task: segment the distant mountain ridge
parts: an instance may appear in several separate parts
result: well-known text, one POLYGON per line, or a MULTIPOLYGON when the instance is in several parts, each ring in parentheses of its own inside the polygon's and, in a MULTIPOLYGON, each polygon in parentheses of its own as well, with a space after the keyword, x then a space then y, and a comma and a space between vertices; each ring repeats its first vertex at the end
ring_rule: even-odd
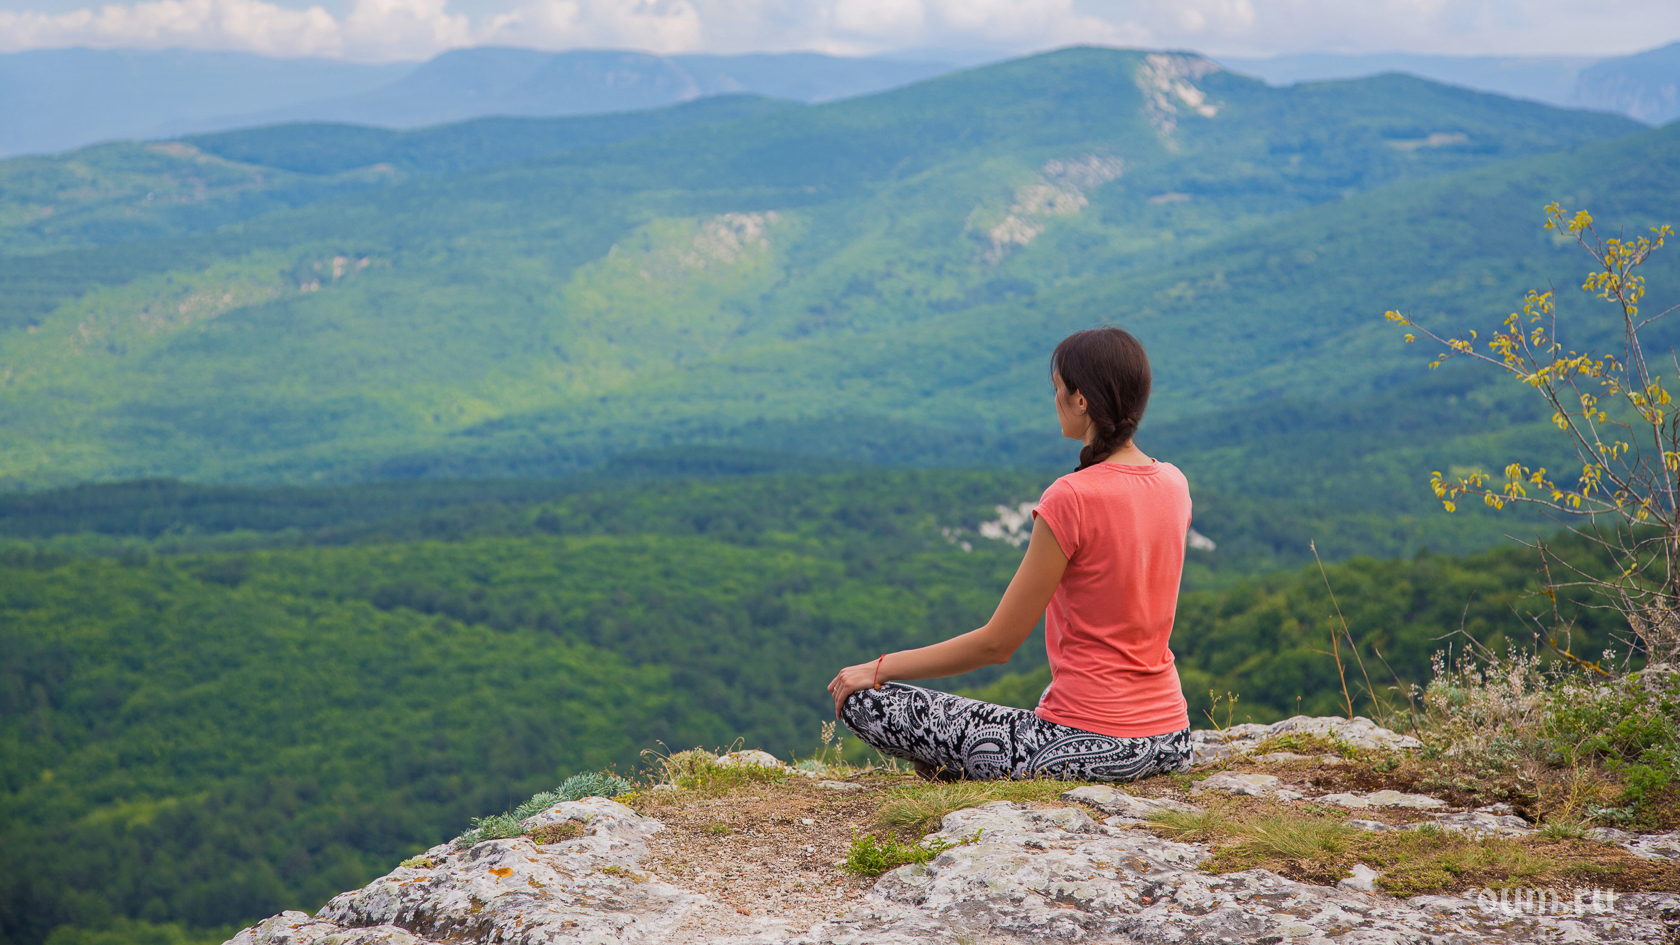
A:
POLYGON ((1366 77, 1388 72, 1398 72, 1473 89, 1560 106, 1616 112, 1656 126, 1680 117, 1680 46, 1679 42, 1641 53, 1607 58, 1559 56, 1447 56, 1398 53, 1351 55, 1312 53, 1263 58, 1219 57, 1221 63, 1234 70, 1259 77, 1275 85, 1366 77))
POLYGON ((665 106, 716 94, 745 93, 812 103, 881 91, 950 71, 948 64, 877 59, 845 59, 812 53, 662 56, 635 51, 583 50, 558 53, 499 47, 481 47, 445 52, 387 86, 354 95, 226 119, 239 127, 301 120, 347 122, 409 129, 481 116, 550 117, 628 111, 665 106))
POLYGON ((24 51, 0 56, 0 157, 62 151, 100 141, 164 136, 189 130, 182 125, 233 112, 275 109, 299 102, 353 94, 386 85, 413 70, 414 63, 367 64, 318 59, 283 60, 236 52, 107 50, 71 49, 24 51))
POLYGON ((101 141, 160 138, 282 123, 327 121, 409 129, 487 116, 549 117, 649 109, 719 94, 744 93, 811 103, 881 91, 953 70, 952 64, 938 61, 834 57, 814 53, 658 56, 640 52, 588 50, 557 53, 501 47, 479 47, 446 52, 427 62, 374 65, 319 59, 279 60, 245 53, 69 49, 0 54, 0 156, 57 152, 101 141))
MULTIPOLYGON (((812 53, 661 56, 625 50, 580 50, 556 53, 505 47, 477 47, 446 52, 424 63, 363 64, 321 59, 278 60, 247 53, 71 49, 0 54, 0 157, 57 152, 101 141, 164 138, 265 125, 323 121, 411 129, 489 116, 548 117, 648 109, 719 94, 747 93, 811 104, 882 91, 956 70, 974 59, 947 52, 849 59, 812 53)), ((1467 88, 1562 106, 1615 111, 1655 125, 1680 117, 1680 43, 1626 57, 1465 57, 1388 54, 1353 56, 1309 54, 1260 59, 1225 58, 1225 66, 1279 85, 1400 72, 1467 88)))
POLYGON ((1596 63, 1583 70, 1575 91, 1576 101, 1584 106, 1616 111, 1653 124, 1663 124, 1680 117, 1680 41, 1645 53, 1596 63))

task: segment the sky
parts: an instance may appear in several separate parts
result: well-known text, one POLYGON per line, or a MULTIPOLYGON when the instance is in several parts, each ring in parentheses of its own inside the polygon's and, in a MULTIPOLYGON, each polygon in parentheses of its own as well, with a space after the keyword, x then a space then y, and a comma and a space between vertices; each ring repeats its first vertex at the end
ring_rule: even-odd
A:
POLYGON ((548 49, 625 48, 662 52, 815 51, 846 55, 921 52, 1019 54, 1078 43, 1192 50, 1223 56, 1262 56, 1306 52, 1605 56, 1637 52, 1680 39, 1680 0, 1103 0, 139 0, 99 4, 83 0, 0 0, 0 52, 67 47, 236 50, 283 57, 320 56, 362 61, 421 60, 450 48, 492 44, 548 49))

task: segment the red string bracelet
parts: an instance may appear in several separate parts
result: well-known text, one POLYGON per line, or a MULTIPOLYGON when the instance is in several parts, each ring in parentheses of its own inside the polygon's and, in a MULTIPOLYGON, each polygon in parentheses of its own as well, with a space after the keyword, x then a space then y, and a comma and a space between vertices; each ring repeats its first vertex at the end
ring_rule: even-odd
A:
POLYGON ((880 689, 879 676, 882 662, 887 654, 883 653, 878 659, 876 664, 874 682, 873 680, 871 689, 880 689))

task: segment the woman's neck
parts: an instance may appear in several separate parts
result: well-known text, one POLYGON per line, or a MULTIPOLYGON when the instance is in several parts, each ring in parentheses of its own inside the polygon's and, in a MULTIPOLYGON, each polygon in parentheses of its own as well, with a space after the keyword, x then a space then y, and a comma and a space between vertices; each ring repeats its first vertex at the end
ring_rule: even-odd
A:
POLYGON ((1144 466, 1151 465, 1154 461, 1135 446, 1135 442, 1129 441, 1104 458, 1101 462, 1122 465, 1144 466))

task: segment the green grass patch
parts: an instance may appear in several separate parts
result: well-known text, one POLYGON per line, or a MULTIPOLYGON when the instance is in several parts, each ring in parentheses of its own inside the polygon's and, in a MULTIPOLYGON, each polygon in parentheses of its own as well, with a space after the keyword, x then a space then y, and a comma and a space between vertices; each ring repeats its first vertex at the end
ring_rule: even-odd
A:
POLYGON ((905 843, 890 834, 882 837, 867 834, 855 835, 841 868, 847 872, 862 876, 876 876, 903 865, 927 863, 946 850, 978 841, 982 833, 978 832, 972 837, 954 841, 937 838, 917 843, 905 843))
POLYGON ((1505 838, 1474 838, 1432 827, 1375 834, 1361 839, 1357 859, 1384 872, 1377 884, 1389 894, 1403 897, 1472 886, 1533 885, 1549 877, 1556 864, 1528 844, 1505 838))

